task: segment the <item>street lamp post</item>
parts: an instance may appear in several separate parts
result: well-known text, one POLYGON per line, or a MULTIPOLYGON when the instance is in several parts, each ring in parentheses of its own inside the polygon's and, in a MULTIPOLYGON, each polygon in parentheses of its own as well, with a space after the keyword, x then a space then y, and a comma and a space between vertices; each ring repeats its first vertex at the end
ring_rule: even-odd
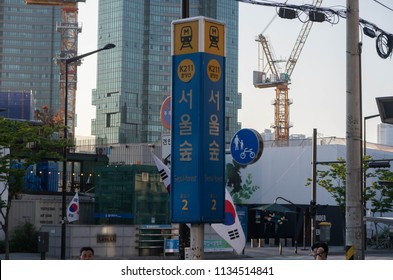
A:
POLYGON ((374 114, 376 115, 372 115, 364 117, 363 128, 363 155, 366 156, 366 147, 367 149, 366 144, 367 144, 366 139, 366 121, 369 119, 374 118, 380 116, 380 114, 374 114))
MULTIPOLYGON (((65 62, 65 91, 64 96, 65 94, 64 101, 65 99, 64 106, 64 139, 67 143, 68 135, 68 67, 70 63, 76 62, 83 58, 104 50, 113 49, 116 46, 113 44, 106 44, 104 47, 88 53, 73 57, 62 60, 65 62)), ((61 259, 65 259, 66 235, 66 202, 67 168, 67 146, 65 146, 63 150, 63 165, 62 188, 62 216, 61 239, 61 259)))
MULTIPOLYGON (((367 155, 367 151, 366 130, 366 121, 369 119, 374 118, 380 116, 380 114, 373 114, 375 115, 365 116, 363 122, 363 152, 362 161, 364 164, 365 156, 367 155)), ((362 194, 361 198, 364 210, 363 209, 363 214, 365 217, 366 213, 366 202, 365 198, 366 190, 366 169, 362 163, 362 177, 363 175, 362 182, 362 194)), ((366 248, 366 226, 364 223, 363 242, 362 241, 363 246, 362 249, 363 255, 366 248)))
MULTIPOLYGON (((283 197, 280 196, 275 198, 274 203, 276 204, 278 199, 284 200, 285 201, 296 207, 296 214, 298 213, 297 211, 298 207, 302 211, 303 215, 303 251, 305 248, 305 235, 306 231, 305 229, 306 219, 305 210, 301 207, 298 206, 291 201, 283 197)), ((295 220, 295 234, 294 238, 295 248, 295 254, 297 254, 297 246, 298 230, 299 230, 298 225, 300 221, 298 217, 296 222, 295 220)))
MULTIPOLYGON (((367 147, 366 134, 366 121, 369 119, 374 118, 380 116, 380 114, 375 114, 373 115, 372 115, 364 117, 363 124, 363 159, 367 154, 367 150, 366 152, 367 147)), ((363 175, 363 196, 366 188, 366 175, 364 170, 363 175)))
MULTIPOLYGON (((366 148, 367 150, 366 132, 366 121, 369 119, 374 118, 380 116, 380 114, 375 114, 373 115, 372 115, 364 117, 363 124, 363 157, 361 158, 365 159, 364 158, 367 154, 366 148)), ((364 199, 364 196, 366 188, 366 173, 364 169, 363 172, 363 185, 362 192, 363 190, 363 195, 362 199, 364 199)))

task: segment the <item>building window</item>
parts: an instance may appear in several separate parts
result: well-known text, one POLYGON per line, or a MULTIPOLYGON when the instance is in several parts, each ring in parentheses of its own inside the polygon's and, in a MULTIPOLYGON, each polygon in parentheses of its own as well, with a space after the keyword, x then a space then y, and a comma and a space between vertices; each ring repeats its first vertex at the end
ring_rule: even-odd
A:
POLYGON ((110 127, 111 121, 111 114, 107 114, 106 117, 106 127, 110 127))

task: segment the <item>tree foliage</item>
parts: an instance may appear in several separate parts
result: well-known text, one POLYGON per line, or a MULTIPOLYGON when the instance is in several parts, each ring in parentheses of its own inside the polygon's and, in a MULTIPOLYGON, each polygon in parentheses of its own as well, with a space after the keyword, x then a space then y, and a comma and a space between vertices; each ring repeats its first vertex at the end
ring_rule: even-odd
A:
POLYGON ((0 211, 3 220, 0 220, 0 225, 5 234, 6 250, 6 258, 9 258, 9 249, 8 216, 12 201, 16 196, 24 190, 24 180, 26 168, 36 163, 48 160, 58 160, 62 159, 62 151, 65 146, 69 146, 67 142, 60 138, 59 135, 63 127, 55 123, 43 123, 41 124, 22 121, 15 121, 0 117, 0 192, 1 196, 0 211))
POLYGON ((393 172, 383 169, 378 169, 375 171, 378 181, 372 183, 371 187, 374 192, 380 194, 370 197, 369 200, 371 201, 372 211, 374 213, 387 213, 393 211, 393 185, 392 187, 393 179, 393 172))
MULTIPOLYGON (((370 156, 365 156, 363 160, 363 168, 366 180, 370 178, 374 178, 374 181, 370 184, 366 184, 363 194, 363 201, 369 202, 371 213, 384 213, 393 211, 393 188, 390 188, 386 185, 379 183, 384 181, 393 182, 393 172, 383 169, 375 169, 369 168, 367 162, 372 160, 370 156)), ((317 170, 317 184, 328 191, 332 196, 344 214, 345 208, 346 186, 346 164, 343 158, 338 158, 338 162, 329 164, 329 169, 325 170, 317 170)), ((312 184, 312 179, 308 177, 306 184, 307 187, 312 184)))

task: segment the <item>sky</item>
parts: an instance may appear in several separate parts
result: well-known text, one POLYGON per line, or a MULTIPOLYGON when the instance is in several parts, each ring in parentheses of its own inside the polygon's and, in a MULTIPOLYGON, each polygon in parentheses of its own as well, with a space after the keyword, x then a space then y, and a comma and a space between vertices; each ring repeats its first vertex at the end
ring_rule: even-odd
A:
MULTIPOLYGON (((289 96, 293 103, 290 107, 290 122, 293 126, 290 130, 290 134, 303 134, 311 137, 314 127, 320 136, 346 138, 346 20, 341 17, 338 24, 324 23, 314 23, 291 77, 289 96)), ((254 38, 262 33, 267 36, 277 58, 288 59, 303 23, 297 19, 290 20, 277 17, 268 25, 277 12, 275 8, 243 3, 239 3, 239 74, 238 89, 242 96, 242 108, 239 112, 239 120, 242 124, 242 128, 252 128, 260 132, 270 128, 274 121, 274 108, 272 102, 275 98, 275 88, 258 89, 253 86, 253 71, 258 70, 258 44, 254 38)), ((391 57, 384 59, 380 58, 376 50, 376 40, 360 34, 362 45, 362 89, 363 117, 378 114, 375 97, 393 96, 393 62, 391 57)), ((76 135, 90 135, 91 118, 95 118, 95 110, 91 103, 91 91, 96 86, 96 55, 86 57, 78 70, 78 85, 76 103, 77 122, 76 135)), ((83 31, 79 34, 78 53, 83 54, 103 46, 97 46, 97 26, 98 0, 88 0, 84 3, 79 3, 79 20, 83 31)), ((393 2, 388 0, 361 0, 360 5, 360 17, 374 24, 389 33, 393 33, 393 2)), ((379 117, 367 120, 367 141, 377 143, 377 125, 381 122, 379 117)), ((340 0, 324 0, 321 6, 336 9, 345 9, 346 1, 340 0)), ((311 0, 293 1, 287 3, 296 5, 311 4, 311 0)))

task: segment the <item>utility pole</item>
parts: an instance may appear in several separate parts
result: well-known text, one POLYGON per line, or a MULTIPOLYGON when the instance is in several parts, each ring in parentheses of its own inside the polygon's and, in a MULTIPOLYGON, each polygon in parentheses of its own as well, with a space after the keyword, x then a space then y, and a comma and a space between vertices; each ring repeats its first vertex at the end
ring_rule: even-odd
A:
POLYGON ((188 18, 189 16, 189 0, 181 0, 181 8, 182 18, 188 18))
POLYGON ((357 260, 364 259, 364 249, 362 241, 364 237, 363 230, 362 186, 362 162, 361 158, 362 146, 361 123, 362 125, 361 114, 361 104, 359 75, 360 71, 359 58, 359 0, 347 0, 346 40, 346 71, 347 75, 346 96, 346 164, 346 207, 345 205, 346 214, 345 218, 346 222, 346 232, 345 236, 346 248, 346 259, 353 259, 357 260))
MULTIPOLYGON (((179 226, 179 259, 184 260, 185 258, 185 248, 189 246, 190 236, 190 231, 186 223, 180 223, 179 226)), ((181 0, 181 18, 188 18, 189 16, 189 0, 181 0)))
POLYGON ((311 219, 310 217, 311 232, 310 239, 311 247, 316 241, 315 237, 316 227, 316 191, 317 169, 317 129, 313 128, 312 149, 312 188, 310 206, 310 213, 311 219))

